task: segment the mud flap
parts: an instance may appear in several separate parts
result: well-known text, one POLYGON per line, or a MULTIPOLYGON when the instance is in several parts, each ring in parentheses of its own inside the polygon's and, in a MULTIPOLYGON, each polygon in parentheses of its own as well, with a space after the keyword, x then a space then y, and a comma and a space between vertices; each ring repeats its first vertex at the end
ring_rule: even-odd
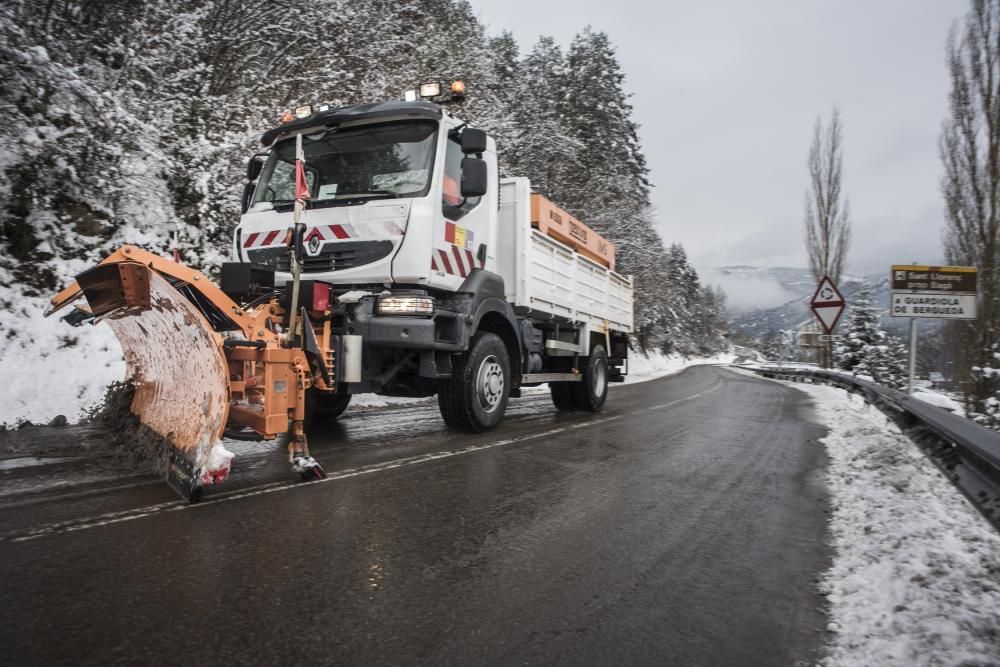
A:
POLYGON ((170 486, 190 502, 198 502, 203 485, 222 481, 228 476, 230 457, 212 456, 213 448, 219 444, 229 414, 228 369, 220 337, 195 305, 190 301, 163 276, 138 262, 118 262, 99 266, 78 276, 77 281, 94 315, 104 320, 116 334, 125 355, 128 378, 136 385, 131 410, 141 422, 169 443, 169 459, 163 462, 163 470, 170 486))

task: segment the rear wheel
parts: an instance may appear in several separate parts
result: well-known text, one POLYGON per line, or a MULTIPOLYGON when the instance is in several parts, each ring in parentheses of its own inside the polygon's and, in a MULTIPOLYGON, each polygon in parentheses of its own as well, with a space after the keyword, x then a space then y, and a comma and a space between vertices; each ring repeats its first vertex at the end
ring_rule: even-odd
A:
POLYGON ((439 406, 443 419, 448 426, 465 432, 478 433, 494 428, 503 418, 507 405, 510 387, 510 364, 506 347, 500 337, 493 333, 479 332, 472 338, 469 349, 453 362, 453 371, 450 379, 440 381, 438 393, 439 406))
POLYGON ((572 410, 576 408, 572 390, 572 384, 567 382, 554 382, 549 385, 552 402, 557 410, 564 411, 572 410))
POLYGON ((582 371, 582 382, 569 384, 574 406, 580 409, 592 412, 596 412, 601 409, 607 398, 608 386, 608 358, 604 346, 596 345, 591 348, 591 352, 582 371))

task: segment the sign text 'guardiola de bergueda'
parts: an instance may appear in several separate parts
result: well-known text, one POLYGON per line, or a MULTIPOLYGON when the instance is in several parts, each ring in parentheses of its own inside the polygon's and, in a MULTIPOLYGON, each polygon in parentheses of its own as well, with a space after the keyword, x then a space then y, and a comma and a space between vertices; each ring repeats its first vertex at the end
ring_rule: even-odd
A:
POLYGON ((973 267, 893 265, 891 269, 892 302, 891 315, 897 317, 946 319, 976 319, 977 268, 973 267))

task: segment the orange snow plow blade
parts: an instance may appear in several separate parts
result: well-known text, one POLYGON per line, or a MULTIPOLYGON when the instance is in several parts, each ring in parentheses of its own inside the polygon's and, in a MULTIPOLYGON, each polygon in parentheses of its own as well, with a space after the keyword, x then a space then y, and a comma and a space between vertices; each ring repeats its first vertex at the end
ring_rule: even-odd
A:
POLYGON ((200 311, 165 278, 145 264, 129 261, 102 264, 78 276, 76 284, 86 299, 91 314, 109 325, 120 342, 126 362, 127 376, 134 386, 131 410, 141 423, 165 441, 164 460, 156 468, 166 471, 168 483, 184 497, 196 501, 202 485, 224 480, 228 474, 229 459, 217 451, 213 462, 213 448, 220 442, 227 418, 229 399, 226 361, 221 346, 221 340, 200 311))
POLYGON ((281 336, 286 309, 275 291, 242 307, 198 271, 132 246, 124 246, 93 268, 77 276, 77 280, 52 298, 49 315, 84 297, 87 303, 64 318, 71 324, 104 321, 112 328, 123 348, 129 379, 134 388, 130 409, 141 425, 140 448, 152 448, 155 460, 163 450, 163 462, 157 469, 165 472, 168 483, 184 497, 196 503, 204 485, 222 482, 228 475, 232 456, 220 442, 229 427, 243 439, 271 439, 288 432, 289 463, 306 480, 323 476, 322 468, 309 454, 304 431, 305 391, 311 387, 330 392, 337 390, 334 369, 325 360, 335 359, 338 338, 331 335, 329 319, 314 311, 318 323, 314 325, 304 305, 295 337, 281 336))
POLYGON ((204 484, 220 482, 228 476, 230 457, 219 445, 227 421, 229 405, 228 369, 221 338, 205 315, 213 316, 212 303, 191 286, 198 281, 212 287, 202 275, 178 264, 161 267, 176 275, 166 275, 153 268, 164 259, 134 248, 124 247, 96 267, 78 275, 76 282, 52 299, 50 314, 83 296, 87 303, 87 314, 110 325, 121 345, 126 363, 128 380, 135 386, 130 410, 151 433, 147 433, 148 446, 169 449, 156 467, 166 473, 168 483, 184 497, 196 501, 204 484))

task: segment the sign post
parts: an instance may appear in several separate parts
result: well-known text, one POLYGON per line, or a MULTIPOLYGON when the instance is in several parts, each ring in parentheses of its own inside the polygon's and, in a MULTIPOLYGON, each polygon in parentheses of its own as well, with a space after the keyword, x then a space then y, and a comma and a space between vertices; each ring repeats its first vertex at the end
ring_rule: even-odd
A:
POLYGON ((916 368, 917 329, 916 320, 921 318, 938 319, 977 319, 977 269, 973 267, 941 267, 910 265, 892 265, 891 270, 891 316, 910 318, 910 337, 908 393, 912 394, 916 368))
MULTIPOLYGON (((811 309, 827 336, 831 335, 835 329, 846 304, 843 297, 833 282, 828 276, 824 276, 820 282, 814 295, 810 302, 811 309)), ((824 350, 824 357, 832 357, 832 339, 827 338, 824 350)), ((831 366, 832 358, 824 358, 823 367, 831 366)))

